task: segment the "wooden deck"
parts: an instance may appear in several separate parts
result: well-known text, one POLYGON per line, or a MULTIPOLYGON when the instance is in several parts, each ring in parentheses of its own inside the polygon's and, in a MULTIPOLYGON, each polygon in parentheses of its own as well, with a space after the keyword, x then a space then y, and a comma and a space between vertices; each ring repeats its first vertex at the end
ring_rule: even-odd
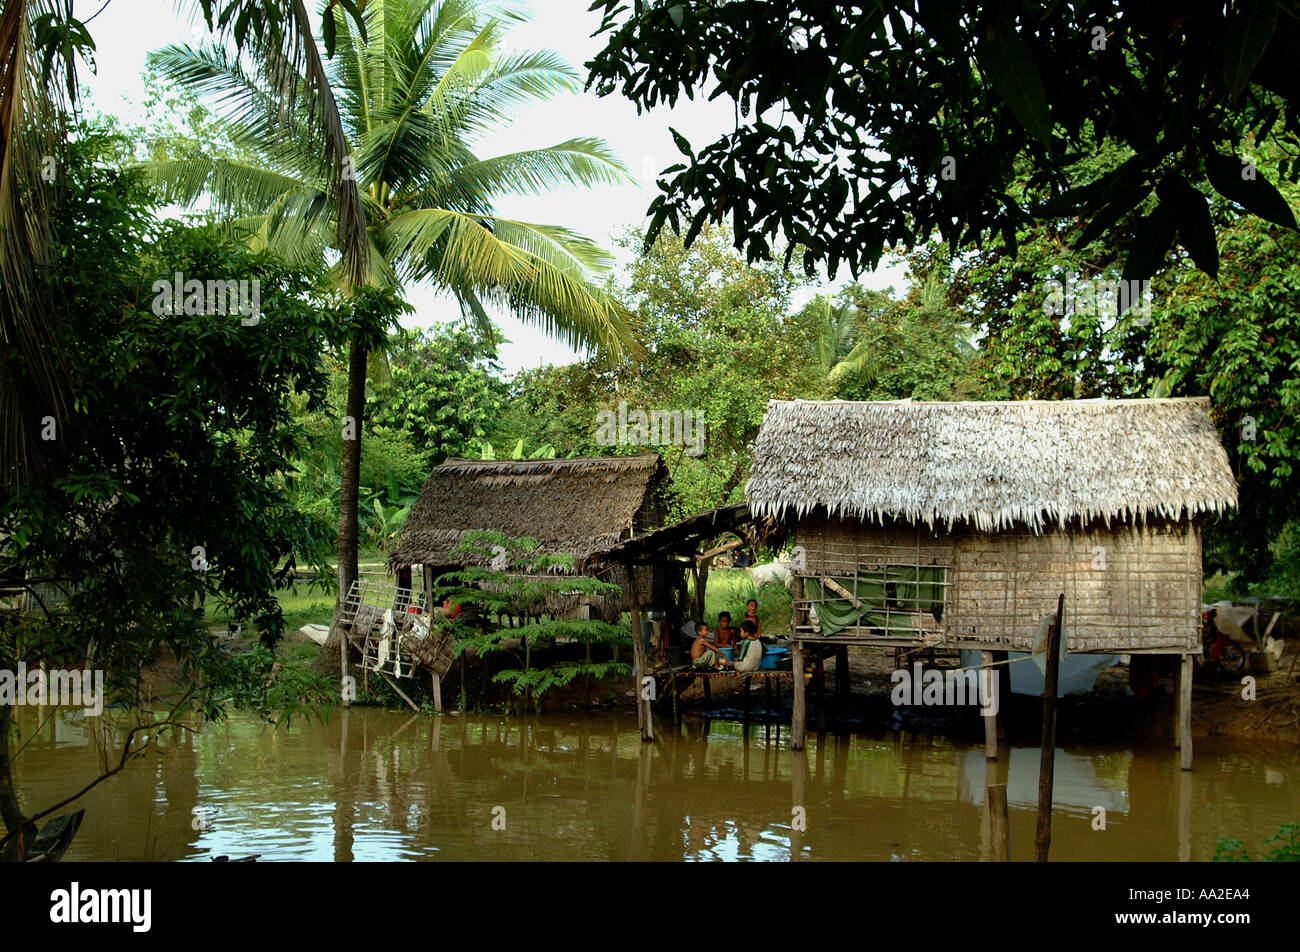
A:
MULTIPOLYGON (((777 684, 777 697, 780 698, 781 684, 787 681, 793 683, 796 674, 791 670, 761 670, 749 672, 740 672, 733 670, 699 670, 688 664, 676 666, 662 665, 650 673, 658 680, 663 679, 670 683, 672 689, 670 693, 675 723, 681 720, 681 692, 683 685, 688 686, 697 677, 702 683, 705 702, 711 703, 711 683, 717 679, 744 679, 744 711, 746 718, 749 712, 751 679, 760 678, 764 680, 764 711, 769 714, 772 708, 773 682, 777 684)), ((805 682, 813 676, 810 670, 803 675, 805 682)))

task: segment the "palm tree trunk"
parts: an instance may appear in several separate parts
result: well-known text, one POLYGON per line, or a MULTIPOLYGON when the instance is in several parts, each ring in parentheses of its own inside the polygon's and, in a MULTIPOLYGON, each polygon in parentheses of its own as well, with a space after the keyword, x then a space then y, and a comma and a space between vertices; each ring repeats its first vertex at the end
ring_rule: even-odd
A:
POLYGON ((339 605, 358 575, 358 516, 359 472, 361 457, 361 442, 365 404, 365 388, 367 369, 367 350, 361 343, 353 342, 349 349, 348 381, 340 487, 338 540, 339 544, 337 573, 339 585, 339 605))

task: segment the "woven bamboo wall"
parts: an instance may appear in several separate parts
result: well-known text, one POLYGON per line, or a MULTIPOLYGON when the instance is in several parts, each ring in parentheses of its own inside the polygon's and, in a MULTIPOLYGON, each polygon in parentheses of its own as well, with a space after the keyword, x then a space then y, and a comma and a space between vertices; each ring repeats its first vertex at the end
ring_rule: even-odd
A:
MULTIPOLYGON (((1029 650, 1044 618, 1054 612, 1058 595, 1064 591, 1068 650, 1139 651, 1197 651, 1200 646, 1201 555, 1199 525, 1188 521, 1106 527, 1100 524, 1035 534, 1028 532, 985 533, 957 530, 951 533, 903 524, 882 526, 813 516, 799 521, 794 540, 808 566, 802 575, 852 575, 857 566, 882 563, 948 567, 948 586, 941 626, 947 645, 1029 650)), ((839 636, 871 638, 869 630, 845 629, 839 636)))

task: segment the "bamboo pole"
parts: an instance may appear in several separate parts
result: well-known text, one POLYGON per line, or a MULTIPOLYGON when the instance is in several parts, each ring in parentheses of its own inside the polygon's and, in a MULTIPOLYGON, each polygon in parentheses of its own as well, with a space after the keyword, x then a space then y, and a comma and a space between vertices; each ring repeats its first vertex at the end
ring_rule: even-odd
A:
POLYGON ((1049 631, 1046 656, 1043 698, 1043 712, 1035 857, 1037 862, 1047 862, 1051 838, 1051 818, 1053 794, 1057 696, 1059 673, 1060 640, 1063 628, 1064 592, 1059 597, 1056 618, 1049 631))

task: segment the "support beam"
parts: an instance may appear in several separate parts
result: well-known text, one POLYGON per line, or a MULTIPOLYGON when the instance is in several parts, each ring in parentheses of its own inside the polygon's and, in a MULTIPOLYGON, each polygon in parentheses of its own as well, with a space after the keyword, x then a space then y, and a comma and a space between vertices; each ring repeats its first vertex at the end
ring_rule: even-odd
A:
POLYGON ((835 690, 837 695, 842 699, 846 699, 851 692, 851 681, 848 656, 848 646, 840 645, 835 648, 836 667, 835 690))
MULTIPOLYGON (((985 741, 986 760, 998 760, 998 734, 997 715, 991 716, 985 716, 981 707, 981 717, 983 721, 985 741)), ((980 654, 982 669, 979 673, 978 680, 982 690, 985 684, 995 685, 1000 672, 991 666, 993 662, 993 652, 983 650, 980 654)), ((1005 799, 1005 787, 1002 795, 1005 799)))
POLYGON ((387 673, 380 671, 379 673, 383 679, 411 708, 414 712, 419 713, 419 708, 401 689, 395 681, 387 673))
POLYGON ((824 732, 826 728, 826 701, 824 657, 824 650, 818 650, 815 665, 817 688, 817 727, 819 732, 824 732))
POLYGON ((804 677, 804 651, 802 642, 795 640, 792 645, 793 701, 792 730, 792 750, 803 751, 805 744, 807 712, 806 711, 806 693, 804 677))
POLYGON ((653 721, 651 707, 643 685, 643 678, 647 677, 649 672, 645 647, 641 631, 641 612, 639 606, 634 606, 630 611, 633 640, 634 675, 634 687, 637 707, 638 723, 642 740, 646 742, 653 741, 653 721))
POLYGON ((1180 670, 1178 739, 1181 757, 1181 770, 1190 771, 1192 767, 1191 710, 1193 677, 1194 655, 1184 654, 1181 658, 1180 670))
POLYGON ((431 673, 431 682, 435 711, 440 714, 443 712, 441 685, 441 677, 436 673, 431 673))
POLYGON ((1064 592, 1058 598, 1058 611, 1050 629, 1046 651, 1043 698, 1043 722, 1042 726, 1035 856, 1037 862, 1047 862, 1050 847, 1052 814, 1057 702, 1061 634, 1063 627, 1064 592))

